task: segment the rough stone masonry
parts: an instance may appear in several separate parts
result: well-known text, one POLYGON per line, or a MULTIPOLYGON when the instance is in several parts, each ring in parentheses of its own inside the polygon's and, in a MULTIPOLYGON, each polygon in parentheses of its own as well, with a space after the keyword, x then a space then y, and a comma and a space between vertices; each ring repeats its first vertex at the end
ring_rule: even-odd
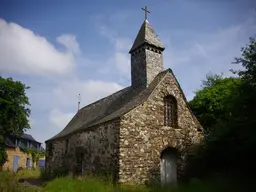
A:
POLYGON ((162 153, 168 148, 177 150, 177 176, 178 180, 182 176, 187 154, 190 147, 203 141, 203 129, 189 108, 187 101, 181 88, 171 69, 164 70, 162 55, 164 48, 150 24, 146 19, 142 25, 130 51, 131 57, 131 86, 125 88, 111 95, 86 106, 78 111, 72 119, 62 131, 50 139, 46 141, 47 150, 46 163, 46 171, 50 174, 55 170, 62 167, 66 167, 70 172, 78 174, 92 174, 107 173, 113 175, 114 180, 120 183, 146 183, 154 181, 157 182, 163 181, 163 174, 166 181, 168 169, 161 165, 162 159, 162 153), (176 126, 172 126, 166 125, 165 121, 173 121, 172 115, 177 116, 176 126), (164 97, 171 96, 176 101, 173 103, 165 103, 164 97))

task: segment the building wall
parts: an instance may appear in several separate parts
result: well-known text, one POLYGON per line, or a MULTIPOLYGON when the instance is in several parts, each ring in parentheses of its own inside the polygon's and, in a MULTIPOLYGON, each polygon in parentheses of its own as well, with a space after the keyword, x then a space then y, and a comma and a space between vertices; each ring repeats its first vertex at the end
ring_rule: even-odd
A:
MULTIPOLYGON (((29 155, 21 151, 19 147, 13 148, 11 148, 7 147, 6 150, 8 156, 8 160, 7 161, 4 165, 3 168, 4 170, 8 170, 13 171, 14 165, 14 156, 18 156, 19 157, 18 164, 18 169, 19 167, 26 168, 27 168, 26 164, 27 160, 27 158, 31 158, 31 155, 29 155)), ((33 165, 36 166, 36 163, 33 165)), ((45 158, 41 158, 39 159, 43 159, 45 158)))
POLYGON ((178 173, 179 177, 182 175, 186 156, 188 153, 191 146, 201 141, 203 137, 201 132, 202 128, 198 122, 193 118, 191 113, 186 104, 175 80, 171 73, 168 73, 167 75, 154 91, 147 101, 137 107, 128 113, 121 119, 120 140, 120 155, 119 164, 120 168, 119 173, 120 182, 136 183, 159 182, 160 176, 160 156, 162 151, 167 147, 175 148, 179 151, 178 162, 178 173), (163 98, 170 94, 176 98, 178 107, 178 128, 164 126, 164 105, 163 98))
POLYGON ((147 81, 147 86, 152 82, 159 73, 163 71, 163 59, 162 52, 158 50, 152 48, 148 46, 145 50, 146 57, 147 75, 146 77, 147 81))
POLYGON ((61 140, 53 141, 49 141, 47 144, 47 157, 46 164, 47 172, 50 173, 55 169, 59 168, 64 166, 68 168, 70 172, 79 173, 83 172, 85 174, 106 172, 111 173, 116 177, 118 172, 118 153, 119 149, 118 145, 119 141, 119 132, 120 120, 115 120, 110 122, 96 126, 88 130, 78 133, 72 135, 68 137, 61 140), (52 155, 49 154, 49 148, 52 142, 52 155), (66 142, 68 138, 68 148, 66 153, 66 142), (82 156, 82 161, 78 159, 82 156))
POLYGON ((143 86, 147 87, 162 70, 163 72, 163 66, 162 53, 159 51, 152 48, 148 46, 139 49, 132 53, 131 58, 131 78, 132 86, 134 87, 143 86))
POLYGON ((45 168, 47 173, 50 174, 55 170, 53 169, 56 169, 65 166, 64 163, 65 163, 64 158, 65 152, 64 154, 65 146, 65 141, 64 139, 62 140, 58 140, 46 143, 46 155, 45 168))

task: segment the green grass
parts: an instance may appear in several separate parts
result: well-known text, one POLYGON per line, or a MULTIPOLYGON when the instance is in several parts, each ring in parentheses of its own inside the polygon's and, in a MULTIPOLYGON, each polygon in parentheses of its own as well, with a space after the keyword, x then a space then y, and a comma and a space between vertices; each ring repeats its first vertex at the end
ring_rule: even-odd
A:
POLYGON ((232 184, 224 180, 204 181, 206 182, 197 181, 191 182, 187 184, 183 184, 178 187, 170 189, 163 189, 159 187, 148 188, 144 186, 134 186, 136 185, 131 186, 127 185, 115 186, 109 183, 106 183, 99 179, 91 178, 74 179, 69 176, 67 177, 57 178, 47 184, 43 191, 46 192, 76 192, 80 191, 89 192, 170 192, 168 191, 175 192, 222 192, 236 191, 232 188, 232 184))
POLYGON ((41 174, 40 169, 22 169, 17 172, 17 177, 22 178, 39 178, 41 174))
POLYGON ((44 190, 44 192, 63 192, 67 191, 72 192, 84 191, 84 192, 88 191, 93 192, 113 192, 113 187, 110 185, 106 184, 99 180, 95 179, 74 179, 71 177, 65 177, 61 178, 57 178, 47 184, 44 190))
POLYGON ((38 189, 31 187, 27 187, 23 184, 21 184, 18 182, 18 178, 16 174, 8 172, 4 172, 0 171, 0 191, 3 192, 35 192, 39 191, 38 189))
MULTIPOLYGON (((239 182, 232 182, 232 179, 217 178, 213 178, 206 180, 202 181, 198 180, 193 180, 188 183, 179 185, 179 187, 171 189, 162 189, 158 187, 148 188, 150 187, 132 185, 134 186, 124 185, 114 186, 110 180, 108 181, 102 179, 89 177, 76 178, 76 179, 70 176, 56 178, 52 180, 47 182, 42 189, 37 189, 33 187, 27 187, 22 184, 18 183, 18 178, 40 178, 40 170, 24 170, 17 174, 18 175, 8 172, 0 172, 0 192, 33 192, 37 191, 44 192, 81 192, 79 191, 88 192, 170 192, 168 191, 175 192, 226 192, 233 191, 231 192, 240 191, 238 187, 239 182)), ((244 188, 242 188, 244 192, 249 191, 244 188)))

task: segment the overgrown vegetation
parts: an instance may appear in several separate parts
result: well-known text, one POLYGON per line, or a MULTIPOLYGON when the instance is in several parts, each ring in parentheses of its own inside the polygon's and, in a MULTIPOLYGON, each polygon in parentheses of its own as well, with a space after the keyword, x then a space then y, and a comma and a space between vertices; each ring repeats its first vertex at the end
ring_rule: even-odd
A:
POLYGON ((176 187, 165 189, 158 186, 153 186, 149 187, 137 185, 114 185, 111 179, 91 177, 88 176, 84 177, 78 177, 74 178, 73 176, 58 177, 46 183, 42 183, 39 187, 35 185, 20 183, 19 184, 18 179, 23 178, 27 178, 34 177, 32 178, 38 177, 39 170, 22 170, 21 172, 16 174, 12 174, 8 172, 0 172, 0 191, 9 192, 19 192, 23 191, 32 192, 38 191, 43 192, 75 192, 79 191, 90 192, 170 192, 168 191, 177 192, 201 192, 232 191, 236 191, 237 186, 232 183, 232 180, 225 180, 221 178, 201 181, 195 180, 191 182, 186 184, 182 184, 176 187))
POLYGON ((15 174, 8 172, 6 172, 0 171, 0 191, 3 192, 36 192, 40 190, 35 187, 31 186, 29 186, 29 187, 23 184, 21 184, 18 182, 18 178, 20 178, 15 174))
POLYGON ((4 164, 8 159, 7 152, 6 154, 5 146, 3 140, 2 142, 0 138, 0 172, 2 168, 2 167, 4 164))
POLYGON ((24 168, 26 169, 19 169, 15 175, 19 178, 31 178, 40 179, 41 177, 41 170, 39 169, 34 169, 30 170, 32 169, 28 169, 24 168))
POLYGON ((39 161, 40 158, 45 156, 45 152, 42 150, 37 150, 29 148, 25 148, 27 149, 24 149, 24 152, 30 155, 31 155, 32 159, 32 167, 34 170, 35 166, 34 168, 35 163, 39 161))
POLYGON ((15 81, 11 78, 4 78, 0 76, 0 169, 6 161, 7 158, 4 146, 4 140, 6 135, 10 134, 14 134, 18 135, 22 134, 25 130, 30 128, 29 122, 28 118, 30 114, 30 109, 26 106, 30 105, 29 100, 25 92, 25 91, 30 88, 18 81, 15 81))

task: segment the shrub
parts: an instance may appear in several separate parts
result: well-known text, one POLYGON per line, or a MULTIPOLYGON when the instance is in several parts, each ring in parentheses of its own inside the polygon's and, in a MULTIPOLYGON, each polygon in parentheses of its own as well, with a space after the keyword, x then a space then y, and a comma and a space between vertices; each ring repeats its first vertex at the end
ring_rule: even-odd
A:
POLYGON ((15 174, 9 172, 1 171, 0 174, 0 191, 3 192, 35 192, 40 190, 34 188, 28 187, 27 187, 24 185, 19 183, 18 180, 18 179, 15 174))
POLYGON ((5 163, 8 159, 8 158, 5 147, 3 142, 1 142, 1 137, 0 140, 0 170, 2 170, 2 168, 5 163))
POLYGON ((44 168, 40 168, 40 179, 43 181, 45 181, 49 179, 47 174, 46 173, 44 168))
POLYGON ((23 167, 18 167, 17 172, 18 174, 18 172, 22 172, 24 170, 23 167))
POLYGON ((52 176, 53 178, 60 177, 64 177, 68 175, 69 174, 69 170, 65 167, 60 167, 55 169, 54 168, 52 176))

